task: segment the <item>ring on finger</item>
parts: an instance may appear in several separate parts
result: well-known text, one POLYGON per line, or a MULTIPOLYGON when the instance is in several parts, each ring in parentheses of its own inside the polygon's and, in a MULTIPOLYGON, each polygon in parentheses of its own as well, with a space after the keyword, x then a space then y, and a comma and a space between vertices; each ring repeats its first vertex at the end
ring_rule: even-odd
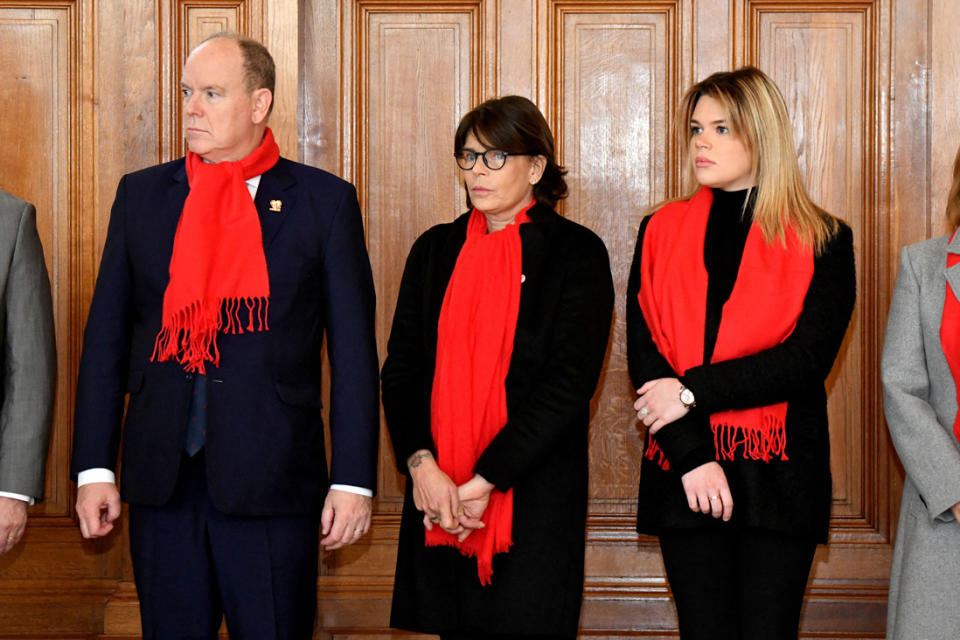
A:
POLYGON ((712 501, 720 499, 718 495, 713 495, 711 496, 710 497, 711 502, 712 501))
POLYGON ((647 416, 649 413, 649 411, 647 407, 644 407, 640 409, 639 414, 642 416, 647 416))
POLYGON ((432 522, 436 523, 440 521, 440 517, 438 516, 429 516, 429 520, 432 522))

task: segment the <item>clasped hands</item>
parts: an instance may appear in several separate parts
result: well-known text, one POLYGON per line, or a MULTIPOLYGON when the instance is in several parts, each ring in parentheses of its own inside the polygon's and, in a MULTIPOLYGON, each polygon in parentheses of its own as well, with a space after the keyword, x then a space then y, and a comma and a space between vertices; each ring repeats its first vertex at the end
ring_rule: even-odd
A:
POLYGON ((413 497, 416 508, 424 513, 424 527, 428 530, 432 530, 435 524, 452 535, 456 535, 462 543, 472 532, 485 526, 482 519, 494 486, 479 475, 475 475, 469 480, 458 487, 443 470, 441 470, 430 452, 426 450, 421 450, 408 457, 408 466, 413 483, 413 497))

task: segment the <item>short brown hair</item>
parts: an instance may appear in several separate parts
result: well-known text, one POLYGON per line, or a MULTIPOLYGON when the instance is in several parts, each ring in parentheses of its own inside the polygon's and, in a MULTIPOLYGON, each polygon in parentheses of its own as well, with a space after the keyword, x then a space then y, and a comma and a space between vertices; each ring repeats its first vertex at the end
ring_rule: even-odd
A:
MULTIPOLYGON (((534 196, 538 202, 553 208, 559 200, 567 197, 568 191, 564 178, 566 171, 555 161, 555 148, 553 135, 543 116, 535 104, 525 97, 513 95, 485 101, 462 117, 455 134, 454 151, 462 149, 467 136, 472 132, 485 147, 509 152, 543 156, 547 161, 541 180, 534 186, 534 196)), ((472 207, 468 194, 467 205, 472 207)))
MULTIPOLYGON (((275 93, 276 72, 275 63, 268 49, 258 41, 254 39, 235 32, 223 31, 212 35, 203 40, 200 44, 216 39, 227 39, 236 42, 241 52, 243 59, 244 79, 247 91, 251 93, 262 88, 268 89, 273 97, 275 93)), ((273 106, 272 99, 267 116, 272 112, 273 106)))

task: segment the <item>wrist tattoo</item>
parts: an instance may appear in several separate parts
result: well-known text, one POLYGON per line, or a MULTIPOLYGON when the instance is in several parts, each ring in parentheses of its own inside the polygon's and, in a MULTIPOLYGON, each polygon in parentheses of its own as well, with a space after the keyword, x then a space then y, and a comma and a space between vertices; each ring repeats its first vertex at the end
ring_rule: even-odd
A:
POLYGON ((432 458, 432 454, 430 452, 426 451, 413 454, 409 457, 407 462, 409 470, 418 467, 421 463, 423 459, 428 458, 432 458))

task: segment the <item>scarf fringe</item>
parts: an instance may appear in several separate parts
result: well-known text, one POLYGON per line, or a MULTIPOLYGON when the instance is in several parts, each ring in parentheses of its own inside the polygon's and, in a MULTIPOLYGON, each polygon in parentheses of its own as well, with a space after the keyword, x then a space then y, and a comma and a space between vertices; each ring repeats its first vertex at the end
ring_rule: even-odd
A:
POLYGON ((717 425, 711 424, 711 428, 714 434, 714 442, 718 460, 734 460, 737 449, 742 446, 742 458, 768 462, 775 457, 785 460, 789 459, 785 453, 786 445, 786 436, 785 423, 771 415, 763 415, 761 428, 750 428, 742 426, 723 424, 717 425))
POLYGON ((656 440, 651 435, 648 439, 646 448, 644 454, 645 457, 653 461, 665 471, 669 471, 670 467, 668 459, 656 440))
MULTIPOLYGON (((767 462, 776 457, 783 461, 790 460, 786 454, 786 436, 785 423, 773 415, 764 415, 761 428, 751 428, 740 425, 718 424, 711 424, 717 460, 735 460, 737 450, 742 447, 742 458, 767 462)), ((670 470, 669 460, 655 439, 650 437, 643 456, 653 461, 664 471, 670 470)))
POLYGON ((248 314, 246 331, 265 331, 269 329, 267 321, 269 298, 265 297, 252 297, 230 298, 217 301, 215 305, 205 306, 198 300, 165 319, 156 339, 151 361, 160 362, 174 359, 181 364, 187 372, 205 374, 205 361, 210 360, 214 366, 218 366, 220 355, 216 339, 217 333, 242 334, 245 330, 240 316, 241 304, 245 306, 248 314))

